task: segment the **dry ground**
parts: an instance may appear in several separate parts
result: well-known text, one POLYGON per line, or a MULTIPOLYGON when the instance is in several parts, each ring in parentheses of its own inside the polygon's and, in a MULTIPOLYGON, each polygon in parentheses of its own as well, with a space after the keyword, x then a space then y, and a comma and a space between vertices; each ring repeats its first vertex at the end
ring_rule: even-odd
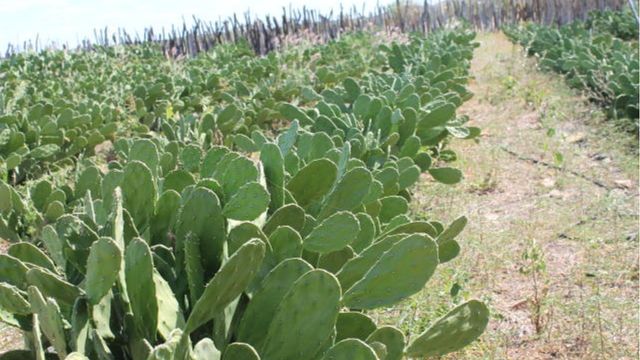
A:
POLYGON ((492 319, 482 339, 463 352, 450 356, 457 359, 549 359, 553 358, 606 359, 637 358, 639 333, 638 314, 638 173, 637 138, 615 130, 583 96, 567 88, 559 76, 536 71, 535 59, 528 59, 501 34, 481 34, 472 65, 473 82, 469 85, 476 96, 462 107, 461 112, 470 116, 472 125, 482 127, 483 135, 478 142, 456 141, 451 146, 460 155, 454 165, 465 172, 465 181, 454 187, 436 184, 426 177, 416 191, 415 217, 431 217, 448 222, 461 215, 469 217, 469 225, 460 237, 462 252, 458 258, 441 267, 424 291, 401 306, 378 313, 379 319, 417 333, 454 303, 470 297, 478 297, 490 303, 492 319))

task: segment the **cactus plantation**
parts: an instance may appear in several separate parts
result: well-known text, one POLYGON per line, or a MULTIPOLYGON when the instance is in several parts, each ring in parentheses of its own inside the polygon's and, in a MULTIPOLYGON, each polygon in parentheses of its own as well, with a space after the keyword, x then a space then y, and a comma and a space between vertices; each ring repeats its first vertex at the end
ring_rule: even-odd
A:
POLYGON ((450 138, 473 139, 481 130, 466 125, 467 117, 456 115, 456 109, 473 95, 466 89, 475 34, 461 27, 389 43, 364 33, 349 35, 325 45, 302 45, 257 58, 245 45, 222 45, 191 59, 168 62, 154 45, 102 48, 91 52, 20 54, 0 63, 4 84, 0 107, 0 154, 2 161, 0 188, 0 236, 12 244, 0 257, 0 313, 2 322, 21 330, 27 348, 6 353, 0 358, 119 359, 384 359, 421 358, 451 353, 473 342, 486 328, 490 314, 484 303, 473 299, 460 304, 421 333, 406 334, 394 327, 377 324, 368 314, 375 308, 390 307, 422 290, 440 265, 456 257, 461 248, 456 238, 466 223, 464 216, 448 225, 433 219, 413 219, 409 210, 414 186, 423 175, 448 185, 461 181, 462 173, 446 164, 457 155, 447 147, 450 138))
MULTIPOLYGON (((389 41, 388 34, 365 32, 346 33, 324 44, 305 41, 257 56, 255 44, 239 41, 224 43, 186 58, 167 58, 165 44, 150 42, 134 45, 97 46, 88 51, 49 51, 13 54, 0 62, 0 237, 7 248, 0 253, 0 322, 20 332, 24 345, 0 355, 0 359, 267 360, 390 360, 435 358, 461 350, 483 335, 491 316, 487 305, 468 293, 440 306, 442 317, 414 314, 424 326, 401 330, 380 320, 379 312, 403 305, 428 287, 437 271, 452 271, 465 245, 460 238, 469 220, 461 214, 451 214, 451 223, 412 210, 412 202, 421 201, 417 184, 445 186, 461 183, 464 173, 451 164, 468 154, 454 152, 451 141, 477 140, 482 131, 457 110, 474 95, 468 88, 476 34, 462 25, 421 34, 402 34, 389 41)), ((570 87, 581 89, 614 120, 636 134, 638 130, 638 20, 630 9, 597 13, 559 28, 540 24, 504 27, 509 39, 540 59, 540 68, 562 73, 570 87)))

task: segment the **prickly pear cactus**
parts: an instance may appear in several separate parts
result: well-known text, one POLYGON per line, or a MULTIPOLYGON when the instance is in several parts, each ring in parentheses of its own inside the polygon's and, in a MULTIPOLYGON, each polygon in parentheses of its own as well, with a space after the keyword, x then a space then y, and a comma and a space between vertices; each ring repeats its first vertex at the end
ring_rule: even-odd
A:
POLYGON ((255 275, 265 254, 265 246, 263 242, 257 239, 253 239, 246 243, 238 249, 214 277, 206 286, 202 295, 195 304, 187 321, 184 331, 187 335, 211 319, 220 312, 234 299, 241 294, 255 275))
POLYGON ((254 293, 251 301, 247 307, 241 320, 237 332, 237 337, 239 341, 248 343, 253 345, 257 348, 262 348, 268 330, 274 316, 281 302, 296 281, 303 275, 314 268, 304 260, 296 258, 292 258, 284 261, 271 270, 262 282, 261 287, 254 293))
POLYGON ((472 300, 460 305, 438 320, 410 344, 405 353, 411 357, 440 356, 458 350, 469 344, 482 334, 487 325, 489 318, 489 312, 486 306, 482 303, 476 300, 472 300))
MULTIPOLYGON (((131 106, 115 109, 103 104, 119 103, 118 97, 79 103, 71 95, 63 108, 43 90, 40 103, 0 117, 0 175, 13 182, 0 181, 0 236, 14 242, 6 254, 0 254, 0 312, 5 321, 24 330, 31 337, 30 356, 59 358, 215 360, 338 359, 400 360, 403 356, 438 356, 465 346, 483 332, 489 314, 484 305, 473 301, 455 309, 406 347, 403 333, 390 326, 378 327, 367 311, 399 303, 422 289, 439 264, 454 259, 461 250, 457 238, 467 221, 463 216, 447 226, 435 221, 413 221, 409 208, 413 188, 424 172, 443 184, 461 181, 462 172, 442 165, 455 155, 447 148, 447 139, 477 137, 478 129, 465 127, 466 117, 456 115, 456 108, 471 95, 465 88, 472 35, 446 36, 426 40, 413 36, 408 43, 354 51, 349 39, 308 50, 318 61, 312 85, 306 77, 293 76, 289 62, 302 60, 295 51, 286 57, 276 53, 258 60, 236 46, 184 65, 188 68, 215 59, 216 66, 184 72, 185 78, 167 81, 164 62, 145 66, 140 74, 131 67, 131 106), (106 167, 96 166, 93 147, 108 138, 114 146, 106 167), (71 181, 60 181, 52 169, 76 169, 71 181), (351 55, 358 53, 366 67, 355 66, 351 55)), ((67 67, 81 73, 85 64, 67 67)), ((127 55, 136 62, 138 52, 127 55)))
POLYGON ((339 250, 345 247, 355 240, 360 230, 359 222, 355 216, 351 213, 344 211, 336 213, 323 221, 316 227, 303 240, 303 246, 305 250, 321 253, 326 253, 339 250))
POLYGON ((285 360, 290 359, 311 358, 318 353, 329 337, 333 333, 338 314, 341 289, 337 279, 331 274, 323 270, 312 270, 299 278, 289 290, 280 303, 269 326, 264 344, 259 352, 264 360, 279 359, 285 360), (294 336, 298 341, 286 341, 294 336))
POLYGON ((135 333, 140 339, 146 339, 153 343, 156 337, 158 318, 158 300, 156 296, 155 285, 153 278, 153 260, 151 251, 147 244, 140 238, 136 238, 130 242, 125 251, 125 273, 127 290, 130 301, 133 314, 133 318, 135 333))
POLYGON ((322 359, 323 360, 377 360, 379 359, 374 349, 361 340, 357 339, 346 339, 337 343, 326 352, 322 359))
POLYGON ((427 236, 415 234, 403 239, 394 245, 371 267, 363 278, 344 292, 343 302, 347 307, 359 309, 370 309, 393 304, 421 290, 434 272, 438 262, 438 255, 436 243, 427 236))
POLYGON ((122 256, 122 252, 111 238, 101 238, 93 243, 91 247, 87 263, 87 270, 84 289, 90 302, 95 306, 104 297, 114 284, 120 270, 122 256))
POLYGON ((260 360, 260 357, 256 350, 249 344, 236 342, 231 344, 227 346, 222 356, 222 360, 260 360))

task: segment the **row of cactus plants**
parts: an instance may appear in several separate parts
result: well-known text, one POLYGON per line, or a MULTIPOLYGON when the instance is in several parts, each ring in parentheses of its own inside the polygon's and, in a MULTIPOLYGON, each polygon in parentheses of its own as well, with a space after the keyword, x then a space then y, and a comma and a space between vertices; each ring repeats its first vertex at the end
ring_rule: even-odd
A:
POLYGON ((541 68, 563 74, 568 85, 586 92, 592 100, 603 107, 610 118, 616 119, 629 131, 637 134, 639 126, 640 68, 638 57, 638 28, 636 19, 630 10, 616 12, 592 13, 586 21, 579 21, 559 28, 530 23, 520 27, 508 27, 503 30, 511 41, 522 45, 529 55, 538 57, 541 68))
MULTIPOLYGON (((455 157, 454 153, 446 149, 447 139, 452 134, 457 137, 472 138, 479 133, 479 129, 464 127, 465 117, 455 117, 455 109, 470 96, 464 86, 468 76, 468 61, 471 56, 473 33, 459 31, 439 34, 428 40, 415 38, 408 44, 391 48, 383 47, 370 65, 374 69, 396 68, 397 73, 376 74, 359 78, 347 77, 357 73, 337 70, 351 67, 336 61, 326 73, 343 74, 336 78, 313 81, 309 86, 302 86, 288 102, 277 101, 275 95, 270 98, 265 96, 264 83, 281 83, 277 80, 257 81, 258 77, 241 78, 244 82, 231 82, 255 95, 248 97, 224 85, 221 108, 204 109, 202 114, 194 113, 174 121, 160 117, 154 112, 156 130, 169 140, 180 142, 195 142, 207 147, 220 141, 222 135, 224 145, 242 147, 245 151, 256 147, 248 138, 261 137, 262 129, 269 124, 298 117, 304 127, 314 123, 311 132, 325 132, 351 142, 353 151, 373 165, 391 153, 399 157, 409 156, 425 172, 433 160, 448 160, 455 157), (252 120, 257 117, 273 118, 260 124, 252 120), (262 108, 260 113, 250 107, 262 108), (240 103, 250 104, 240 108, 240 103), (249 79, 254 79, 253 88, 249 79)), ((4 214, 0 222, 0 232, 6 238, 15 239, 33 230, 34 217, 37 228, 46 214, 51 201, 42 200, 36 203, 37 211, 20 211, 4 214)), ((60 187, 51 198, 61 201, 52 206, 49 217, 58 214, 77 198, 77 192, 64 182, 40 181, 36 178, 27 186, 22 188, 23 197, 29 198, 34 192, 48 195, 54 187, 60 187)), ((437 180, 449 183, 457 182, 461 175, 456 169, 445 168, 428 170, 437 180)), ((335 55, 335 49, 347 46, 347 51, 355 47, 349 39, 341 43, 322 46, 318 54, 335 55)), ((177 161, 179 155, 175 150, 162 159, 169 163, 177 161)), ((236 64, 228 74, 246 74, 246 68, 236 64)), ((55 163, 65 171, 73 163, 65 159, 55 163)), ((268 93, 277 93, 289 83, 268 88, 268 93)), ((248 68, 259 66, 257 60, 248 59, 245 64, 248 68)), ((289 65, 292 61, 286 54, 276 59, 289 65)), ((204 89, 193 86, 199 91, 210 96, 219 91, 208 92, 204 89)), ((362 47, 367 44, 357 37, 356 45, 362 47)), ((296 59, 317 54, 292 56, 296 59)), ((163 102, 158 100, 154 106, 162 107, 163 102)), ((227 55, 216 61, 228 61, 227 55)), ((185 101, 196 104, 201 100, 185 101)), ((146 115, 138 121, 145 122, 146 115)), ((13 207, 19 211, 23 206, 13 207)), ((112 140, 117 146, 121 142, 112 140)), ((203 64, 197 63, 198 70, 203 64)))
MULTIPOLYGON (((280 103, 305 99, 309 89, 320 92, 339 83, 349 76, 358 78, 368 71, 382 71, 391 66, 402 66, 402 52, 379 46, 368 46, 371 42, 380 40, 369 34, 356 34, 327 45, 299 47, 257 58, 244 45, 216 47, 213 52, 179 63, 166 61, 161 52, 151 46, 106 48, 93 52, 78 53, 46 52, 39 54, 21 54, 0 62, 0 89, 0 176, 7 182, 18 184, 34 179, 53 170, 71 165, 78 156, 92 156, 96 145, 103 141, 161 130, 163 122, 183 122, 188 118, 207 124, 211 124, 201 119, 209 113, 219 118, 217 130, 226 134, 240 132, 247 134, 256 129, 276 129, 282 120, 279 110, 280 103)), ((430 66, 430 72, 424 71, 426 76, 440 74, 439 69, 453 71, 456 77, 467 78, 465 64, 469 55, 465 47, 470 33, 450 32, 423 41, 414 40, 411 51, 421 54, 419 59, 430 66)))
POLYGON ((303 88, 290 102, 271 101, 278 117, 292 122, 274 138, 254 127, 238 126, 237 109, 225 107, 219 112, 174 122, 157 120, 157 132, 114 140, 114 155, 105 170, 88 157, 77 162, 74 181, 61 184, 44 177, 25 190, 0 182, 0 196, 4 201, 2 230, 14 240, 7 253, 0 255, 0 319, 23 330, 29 349, 10 352, 4 358, 138 359, 395 359, 444 355, 468 345, 484 331, 489 315, 486 306, 475 299, 458 306, 410 341, 396 327, 376 325, 366 311, 393 305, 422 290, 440 264, 454 259, 461 250, 456 239, 467 222, 463 216, 447 226, 437 221, 414 221, 408 215, 411 188, 423 171, 446 183, 457 183, 461 175, 456 169, 435 166, 438 158, 446 156, 445 144, 449 136, 473 138, 479 130, 464 126, 465 118, 455 116, 455 108, 471 95, 465 90, 464 61, 470 57, 473 35, 454 31, 440 36, 439 42, 459 52, 449 56, 442 52, 425 60, 426 42, 416 37, 409 44, 382 49, 387 70, 369 70, 303 88), (11 226, 32 226, 31 232, 11 226))

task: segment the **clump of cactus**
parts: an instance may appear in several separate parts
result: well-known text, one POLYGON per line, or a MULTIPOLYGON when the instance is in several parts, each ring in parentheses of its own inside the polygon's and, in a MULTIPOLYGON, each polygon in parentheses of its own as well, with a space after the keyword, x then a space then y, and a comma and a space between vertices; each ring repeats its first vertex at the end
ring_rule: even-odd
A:
MULTIPOLYGON (((440 263, 457 255, 455 237, 463 229, 464 218, 446 228, 438 222, 412 221, 406 216, 407 200, 386 189, 399 192, 399 175, 382 177, 386 168, 372 172, 361 162, 349 158, 348 147, 336 148, 336 160, 299 156, 297 141, 283 138, 297 134, 292 131, 284 134, 279 143, 264 143, 258 161, 223 147, 211 148, 196 168, 202 179, 174 180, 180 170, 151 169, 159 157, 153 150, 144 162, 130 157, 120 168, 100 180, 101 199, 93 199, 88 189, 80 213, 64 215, 42 229, 39 240, 45 251, 28 242, 16 242, 0 259, 3 296, 0 305, 8 312, 5 320, 22 329, 31 339, 31 351, 39 358, 50 345, 59 357, 84 355, 90 358, 200 359, 249 357, 257 359, 346 358, 360 354, 372 359, 396 359, 406 356, 438 355, 459 349, 481 334, 489 318, 485 305, 473 300, 453 310, 406 346, 403 333, 392 327, 377 327, 363 311, 396 304, 422 289, 440 263), (287 168, 282 148, 299 157, 298 166, 287 168)), ((140 149, 144 143, 154 148, 152 141, 140 140, 132 145, 140 149)))

